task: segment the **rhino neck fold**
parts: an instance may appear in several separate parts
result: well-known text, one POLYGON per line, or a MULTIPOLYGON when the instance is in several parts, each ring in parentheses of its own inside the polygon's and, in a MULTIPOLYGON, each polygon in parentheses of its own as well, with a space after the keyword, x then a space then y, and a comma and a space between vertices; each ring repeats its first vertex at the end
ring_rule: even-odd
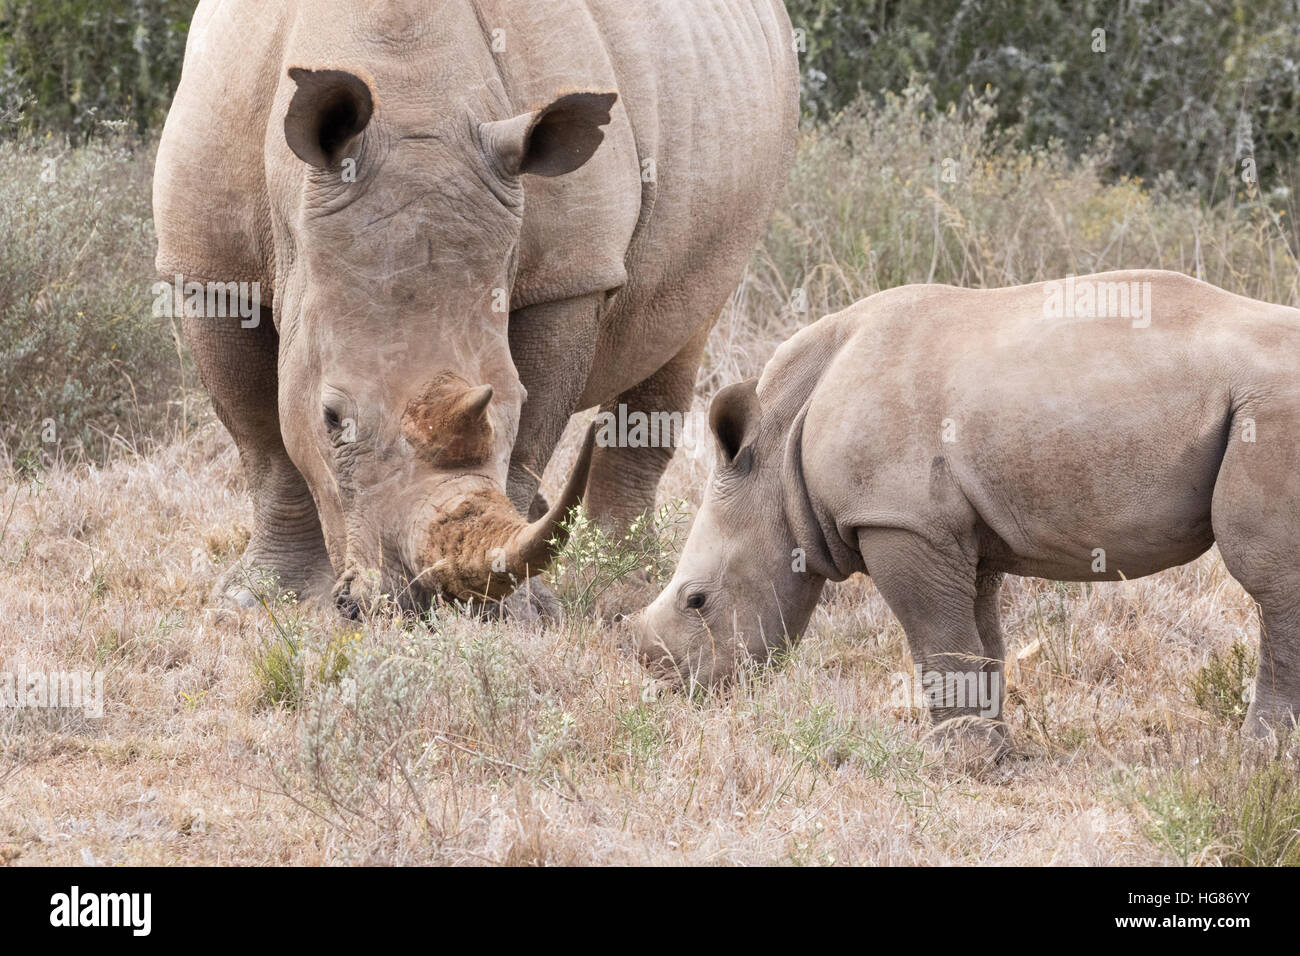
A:
POLYGON ((805 419, 812 399, 808 399, 796 415, 787 437, 781 477, 787 519, 797 547, 803 550, 810 572, 835 582, 843 581, 856 572, 863 570, 861 559, 856 550, 845 543, 837 532, 833 521, 825 521, 810 496, 803 471, 802 437, 805 419))

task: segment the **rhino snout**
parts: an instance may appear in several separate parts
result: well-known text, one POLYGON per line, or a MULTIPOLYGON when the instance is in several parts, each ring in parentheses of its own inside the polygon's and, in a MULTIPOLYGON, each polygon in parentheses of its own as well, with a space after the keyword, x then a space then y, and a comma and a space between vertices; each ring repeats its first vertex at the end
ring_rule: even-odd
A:
POLYGON ((636 617, 633 623, 635 656, 652 677, 676 685, 692 684, 710 686, 724 679, 734 665, 723 640, 712 632, 692 609, 693 620, 676 608, 667 593, 636 617))
POLYGON ((631 623, 633 636, 633 648, 637 659, 654 677, 662 679, 676 673, 675 659, 667 643, 653 624, 653 607, 644 610, 634 617, 631 623))

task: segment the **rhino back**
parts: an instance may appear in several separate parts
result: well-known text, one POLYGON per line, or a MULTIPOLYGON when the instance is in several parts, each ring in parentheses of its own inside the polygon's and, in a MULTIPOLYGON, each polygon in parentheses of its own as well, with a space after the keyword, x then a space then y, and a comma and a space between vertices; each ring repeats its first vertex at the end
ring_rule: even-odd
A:
POLYGON ((1112 566, 1131 578, 1192 559, 1211 543, 1210 501, 1236 406, 1250 395, 1295 395, 1295 356, 1300 353, 1300 313, 1229 294, 1180 274, 1152 271, 1081 276, 1075 281, 1149 283, 1151 317, 1050 317, 1043 314, 1050 283, 992 290, 910 287, 879 294, 836 317, 855 329, 813 393, 804 434, 809 493, 826 502, 843 528, 889 525, 939 540, 972 519, 987 527, 989 552, 1004 570, 1060 577, 1089 576, 1093 549, 1105 546, 1112 566))
POLYGON ((786 182, 793 159, 799 112, 799 79, 789 20, 780 0, 668 0, 630 5, 620 0, 587 0, 613 58, 645 176, 641 214, 628 255, 630 279, 606 322, 602 351, 633 359, 625 368, 630 382, 652 371, 697 330, 670 324, 686 320, 689 310, 646 307, 665 296, 706 302, 734 289, 786 182), (664 343, 658 353, 644 343, 664 343))

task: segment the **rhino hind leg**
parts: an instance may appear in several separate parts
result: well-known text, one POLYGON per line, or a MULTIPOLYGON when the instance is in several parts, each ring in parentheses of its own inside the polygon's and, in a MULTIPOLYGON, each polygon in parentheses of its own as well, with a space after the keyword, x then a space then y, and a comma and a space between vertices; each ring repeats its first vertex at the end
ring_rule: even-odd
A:
POLYGON ((238 319, 186 318, 184 331, 201 378, 211 398, 218 417, 235 440, 253 501, 253 531, 242 558, 222 575, 214 590, 214 598, 249 606, 257 602, 257 595, 269 582, 308 601, 328 599, 334 578, 315 506, 305 481, 287 455, 280 435, 276 368, 278 340, 269 309, 264 308, 257 328, 243 329, 238 319))
POLYGON ((1300 720, 1300 569, 1295 556, 1300 543, 1300 452, 1292 437, 1293 423, 1300 420, 1300 400, 1290 414, 1282 416, 1262 410, 1252 414, 1259 435, 1256 441, 1241 441, 1242 428, 1231 427, 1226 453, 1216 481, 1213 500, 1213 528, 1226 568, 1260 606, 1260 642, 1254 695, 1241 732, 1255 738, 1286 737, 1300 720))
POLYGON ((980 759, 1000 759, 1010 749, 1002 717, 1003 689, 1002 635, 997 606, 1001 576, 978 574, 972 541, 941 549, 919 535, 899 529, 869 528, 859 533, 859 547, 869 576, 904 628, 922 688, 926 691, 936 735, 946 742, 969 746, 980 759))

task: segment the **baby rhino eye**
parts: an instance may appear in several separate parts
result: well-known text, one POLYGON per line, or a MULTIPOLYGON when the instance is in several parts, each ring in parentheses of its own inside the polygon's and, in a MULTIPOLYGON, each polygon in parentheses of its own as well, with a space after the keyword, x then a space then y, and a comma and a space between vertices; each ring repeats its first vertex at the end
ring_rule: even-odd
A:
POLYGON ((332 432, 337 430, 342 426, 341 417, 337 410, 327 405, 323 407, 323 416, 326 428, 332 432))
POLYGON ((688 596, 686 603, 686 609, 699 610, 704 606, 706 599, 706 595, 701 592, 697 592, 688 596))

